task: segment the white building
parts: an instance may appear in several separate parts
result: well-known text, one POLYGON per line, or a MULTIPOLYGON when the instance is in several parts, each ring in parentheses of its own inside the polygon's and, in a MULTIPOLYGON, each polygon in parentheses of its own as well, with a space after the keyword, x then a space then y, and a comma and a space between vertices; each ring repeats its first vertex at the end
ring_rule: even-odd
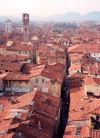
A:
POLYGON ((12 31, 12 24, 11 20, 7 19, 5 22, 5 32, 7 33, 11 33, 12 31))
POLYGON ((91 57, 98 61, 100 61, 100 52, 98 50, 98 53, 91 53, 90 56, 91 57))

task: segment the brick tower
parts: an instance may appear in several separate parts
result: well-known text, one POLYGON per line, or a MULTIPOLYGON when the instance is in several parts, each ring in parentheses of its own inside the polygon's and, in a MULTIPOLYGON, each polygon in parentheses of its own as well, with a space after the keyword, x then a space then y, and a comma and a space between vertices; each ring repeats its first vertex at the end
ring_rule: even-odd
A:
POLYGON ((29 41, 29 14, 25 13, 22 15, 23 20, 22 18, 23 24, 23 41, 25 42, 29 41))

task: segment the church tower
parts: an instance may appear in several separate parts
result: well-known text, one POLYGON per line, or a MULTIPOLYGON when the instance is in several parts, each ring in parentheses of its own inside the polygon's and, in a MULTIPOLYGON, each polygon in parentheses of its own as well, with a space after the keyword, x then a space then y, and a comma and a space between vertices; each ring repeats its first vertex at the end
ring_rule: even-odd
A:
POLYGON ((23 41, 25 42, 29 41, 29 14, 25 13, 22 15, 23 20, 22 18, 23 24, 23 41))
POLYGON ((5 22, 5 32, 8 33, 12 33, 12 25, 11 20, 7 19, 5 22))

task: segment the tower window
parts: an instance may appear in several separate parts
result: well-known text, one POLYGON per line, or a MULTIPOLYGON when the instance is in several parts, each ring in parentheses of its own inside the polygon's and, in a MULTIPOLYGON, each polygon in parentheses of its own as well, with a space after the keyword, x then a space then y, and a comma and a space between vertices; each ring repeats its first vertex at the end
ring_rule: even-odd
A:
POLYGON ((44 79, 42 79, 42 83, 44 83, 44 79))
POLYGON ((25 30, 26 32, 26 27, 25 30))
POLYGON ((38 79, 36 79, 35 82, 38 83, 38 79))
POLYGON ((25 16, 25 19, 27 19, 27 16, 25 16))

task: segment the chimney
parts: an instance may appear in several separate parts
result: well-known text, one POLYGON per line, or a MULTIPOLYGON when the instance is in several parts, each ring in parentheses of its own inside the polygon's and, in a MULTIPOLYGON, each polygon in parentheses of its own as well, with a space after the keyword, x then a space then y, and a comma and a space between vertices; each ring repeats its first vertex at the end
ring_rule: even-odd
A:
POLYGON ((42 129, 40 120, 38 124, 38 129, 42 129))

